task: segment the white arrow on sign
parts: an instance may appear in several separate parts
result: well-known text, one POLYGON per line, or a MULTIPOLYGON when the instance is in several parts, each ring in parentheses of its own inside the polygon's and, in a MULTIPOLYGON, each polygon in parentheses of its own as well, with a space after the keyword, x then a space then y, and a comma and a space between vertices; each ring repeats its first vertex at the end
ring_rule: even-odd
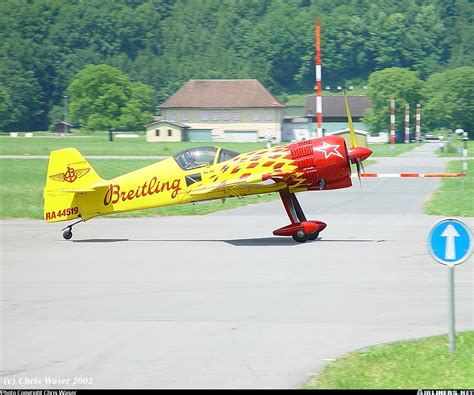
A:
POLYGON ((455 238, 460 236, 456 229, 455 228, 452 224, 449 224, 442 233, 440 237, 446 237, 446 242, 445 255, 444 259, 447 260, 452 260, 456 259, 455 242, 455 238))

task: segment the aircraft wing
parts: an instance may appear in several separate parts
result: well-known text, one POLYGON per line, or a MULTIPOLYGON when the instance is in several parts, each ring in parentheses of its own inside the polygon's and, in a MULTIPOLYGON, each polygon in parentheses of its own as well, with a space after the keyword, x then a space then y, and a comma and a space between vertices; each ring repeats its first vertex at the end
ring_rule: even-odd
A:
POLYGON ((286 177, 290 176, 287 174, 279 173, 274 175, 262 174, 254 174, 239 179, 235 179, 207 185, 203 185, 191 191, 189 195, 199 195, 224 191, 229 193, 238 195, 237 191, 241 188, 246 188, 255 189, 264 187, 268 183, 269 179, 273 188, 276 182, 278 184, 286 185, 286 177))

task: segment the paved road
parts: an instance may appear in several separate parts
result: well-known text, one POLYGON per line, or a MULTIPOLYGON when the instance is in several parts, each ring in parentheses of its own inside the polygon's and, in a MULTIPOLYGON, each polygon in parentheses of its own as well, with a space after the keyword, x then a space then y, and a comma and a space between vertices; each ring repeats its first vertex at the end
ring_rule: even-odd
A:
MULTIPOLYGON (((363 196, 358 186, 346 191, 301 194, 301 202, 310 217, 325 220, 329 225, 318 241, 295 245, 291 239, 271 237, 271 231, 287 222, 279 202, 266 203, 201 217, 182 217, 94 220, 76 227, 73 241, 62 241, 58 224, 48 224, 38 221, 1 221, 2 333, 1 387, 6 387, 4 379, 15 380, 13 387, 81 387, 73 384, 74 377, 93 381, 84 388, 290 388, 298 387, 330 360, 352 350, 383 342, 447 333, 447 273, 445 268, 433 262, 426 252, 426 238, 431 225, 439 218, 421 215, 422 201, 438 186, 439 180, 408 180, 378 179, 365 181, 363 196), (70 379, 70 384, 47 384, 47 379, 70 379)), ((457 329, 473 328, 472 261, 456 267, 457 329)), ((381 161, 370 171, 441 171, 445 166, 438 160, 432 160, 429 152, 418 151, 400 158, 381 161)), ((464 219, 473 228, 472 219, 464 219)))

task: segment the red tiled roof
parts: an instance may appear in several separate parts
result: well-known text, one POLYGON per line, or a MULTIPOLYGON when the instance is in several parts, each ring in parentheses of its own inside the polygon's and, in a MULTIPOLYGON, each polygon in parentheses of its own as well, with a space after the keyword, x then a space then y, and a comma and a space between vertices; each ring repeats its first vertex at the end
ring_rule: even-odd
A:
POLYGON ((286 106, 268 92, 258 80, 252 79, 243 79, 239 80, 190 80, 184 84, 181 88, 158 107, 162 109, 171 108, 255 108, 268 107, 281 108, 286 106))
MULTIPOLYGON (((344 96, 322 96, 322 108, 323 118, 328 117, 346 117, 346 112, 344 100, 344 96)), ((348 96, 348 99, 350 110, 352 117, 361 117, 365 115, 366 110, 372 106, 372 104, 366 96, 348 96)), ((306 96, 305 115, 307 117, 316 117, 316 96, 306 96)))

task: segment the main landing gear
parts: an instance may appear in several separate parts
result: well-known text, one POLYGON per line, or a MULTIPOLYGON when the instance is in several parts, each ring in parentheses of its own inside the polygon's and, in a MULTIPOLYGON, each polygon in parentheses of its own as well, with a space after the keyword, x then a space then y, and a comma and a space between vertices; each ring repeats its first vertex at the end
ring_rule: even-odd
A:
POLYGON ((81 220, 74 223, 62 229, 63 233, 63 238, 67 240, 71 239, 73 235, 72 231, 72 227, 77 224, 83 221, 82 218, 81 220))
POLYGON ((288 189, 284 189, 279 192, 284 206, 291 222, 291 224, 273 231, 273 234, 279 236, 290 236, 297 242, 303 243, 309 240, 316 240, 320 232, 326 228, 327 224, 321 221, 308 221, 294 193, 290 193, 288 189))

